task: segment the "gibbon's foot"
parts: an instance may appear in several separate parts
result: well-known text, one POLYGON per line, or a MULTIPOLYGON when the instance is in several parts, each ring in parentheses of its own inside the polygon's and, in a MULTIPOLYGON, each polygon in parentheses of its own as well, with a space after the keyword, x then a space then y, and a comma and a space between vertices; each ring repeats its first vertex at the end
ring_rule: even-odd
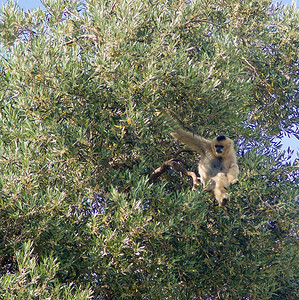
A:
POLYGON ((225 194, 224 194, 222 198, 219 202, 219 206, 225 206, 228 202, 230 198, 229 194, 227 193, 225 194))
POLYGON ((210 192, 214 190, 216 185, 216 182, 212 179, 210 180, 209 180, 205 188, 204 189, 205 191, 210 192))

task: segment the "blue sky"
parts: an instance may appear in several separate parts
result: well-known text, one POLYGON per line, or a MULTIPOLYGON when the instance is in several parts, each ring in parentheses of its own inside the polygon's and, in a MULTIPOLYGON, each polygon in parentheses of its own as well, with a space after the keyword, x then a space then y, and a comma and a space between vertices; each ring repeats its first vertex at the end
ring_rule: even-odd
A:
MULTIPOLYGON (((42 4, 40 0, 17 0, 14 2, 17 2, 20 6, 26 10, 28 9, 35 8, 42 6, 42 4)), ((285 0, 277 1, 279 0, 275 0, 272 2, 276 2, 284 4, 290 4, 294 1, 292 0, 285 0)), ((0 6, 1 6, 9 0, 0 0, 0 6)), ((298 8, 298 0, 295 0, 297 6, 298 8)))
MULTIPOLYGON (((14 2, 18 2, 20 6, 21 7, 25 9, 37 8, 38 7, 42 6, 41 1, 39 0, 18 0, 14 2)), ((274 2, 281 2, 283 4, 291 4, 292 2, 292 0, 284 0, 278 1, 274 0, 274 2)), ((8 1, 6 0, 0 0, 0 6, 8 1)), ((298 0, 296 0, 297 5, 298 7, 298 0)))
MULTIPOLYGON (((42 6, 41 1, 39 0, 18 0, 14 2, 18 2, 20 6, 21 7, 25 9, 37 8, 38 7, 42 6)), ((292 0, 284 0, 278 1, 274 0, 274 2, 281 2, 283 4, 291 4, 292 2, 292 0)), ((9 0, 0 0, 0 6, 8 1, 9 0)), ((298 7, 298 0, 296 0, 297 5, 298 7)))
MULTIPOLYGON (((20 6, 21 7, 27 10, 27 9, 36 8, 42 6, 41 1, 39 0, 18 0, 14 1, 17 2, 20 6)), ((7 2, 9 1, 7 0, 0 0, 0 6, 1 6, 7 2)))
MULTIPOLYGON (((285 137, 282 141, 283 147, 282 149, 286 149, 289 147, 295 151, 293 158, 297 157, 296 151, 297 152, 299 153, 299 140, 294 137, 289 138, 285 137)), ((16 0, 20 6, 21 7, 25 9, 25 10, 35 8, 42 6, 42 4, 40 0, 16 0)), ((290 4, 294 1, 293 0, 284 0, 278 1, 274 0, 273 2, 285 4, 290 4)), ((0 7, 5 3, 9 0, 0 0, 0 7)), ((295 1, 297 6, 298 7, 298 0, 295 1)))

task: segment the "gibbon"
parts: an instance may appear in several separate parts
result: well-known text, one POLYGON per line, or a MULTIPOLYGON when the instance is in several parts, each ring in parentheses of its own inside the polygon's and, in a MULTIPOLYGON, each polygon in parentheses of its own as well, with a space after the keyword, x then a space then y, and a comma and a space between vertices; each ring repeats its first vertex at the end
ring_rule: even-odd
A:
POLYGON ((174 138, 184 143, 192 149, 201 154, 201 159, 198 165, 198 171, 200 176, 200 180, 202 183, 205 190, 210 192, 214 192, 215 197, 219 204, 219 206, 223 206, 229 201, 229 195, 227 192, 228 185, 237 183, 238 179, 239 168, 237 162, 236 152, 234 150, 234 144, 232 140, 224 136, 218 136, 211 141, 182 129, 179 129, 171 134, 174 138))

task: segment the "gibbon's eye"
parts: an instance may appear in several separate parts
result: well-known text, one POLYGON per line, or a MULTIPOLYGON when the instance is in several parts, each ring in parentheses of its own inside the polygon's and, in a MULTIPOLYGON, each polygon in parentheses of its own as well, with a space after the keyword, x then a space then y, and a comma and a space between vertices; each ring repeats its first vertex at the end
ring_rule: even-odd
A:
POLYGON ((217 153, 221 154, 223 150, 224 146, 222 145, 215 145, 215 149, 217 153))

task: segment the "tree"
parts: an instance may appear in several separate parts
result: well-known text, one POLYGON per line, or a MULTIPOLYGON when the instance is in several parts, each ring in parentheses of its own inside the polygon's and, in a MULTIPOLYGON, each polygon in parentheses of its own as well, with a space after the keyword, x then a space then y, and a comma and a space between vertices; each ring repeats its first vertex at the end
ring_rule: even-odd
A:
MULTIPOLYGON (((296 218, 298 214, 298 166, 270 149, 271 142, 281 130, 291 131, 298 118, 298 33, 299 15, 295 7, 272 6, 270 1, 145 1, 43 0, 46 9, 24 12, 13 2, 8 3, 0 10, 1 72, 0 78, 1 132, 0 146, 1 156, 0 257, 2 278, 0 283, 1 293, 9 300, 9 291, 22 289, 22 297, 55 297, 60 290, 87 299, 91 290, 94 299, 131 298, 232 299, 295 299, 298 291, 297 280, 298 257, 296 244, 298 225, 296 218), (164 162, 170 160, 179 148, 169 134, 175 126, 181 126, 209 138, 219 133, 231 136, 239 145, 240 183, 230 189, 232 199, 224 209, 214 205, 213 199, 200 188, 193 192, 189 180, 170 170, 153 183, 149 181, 150 174, 164 162), (46 270, 51 270, 48 280, 46 270)), ((187 168, 196 171, 196 154, 184 153, 187 168)))
POLYGON ((79 291, 74 291, 71 285, 59 284, 55 277, 56 271, 60 268, 53 257, 46 257, 38 265, 36 258, 32 257, 32 244, 30 241, 24 244, 24 249, 16 252, 15 255, 17 269, 12 273, 5 274, 1 279, 1 291, 2 299, 48 299, 52 298, 61 299, 81 299, 89 299, 92 292, 87 290, 79 291))

